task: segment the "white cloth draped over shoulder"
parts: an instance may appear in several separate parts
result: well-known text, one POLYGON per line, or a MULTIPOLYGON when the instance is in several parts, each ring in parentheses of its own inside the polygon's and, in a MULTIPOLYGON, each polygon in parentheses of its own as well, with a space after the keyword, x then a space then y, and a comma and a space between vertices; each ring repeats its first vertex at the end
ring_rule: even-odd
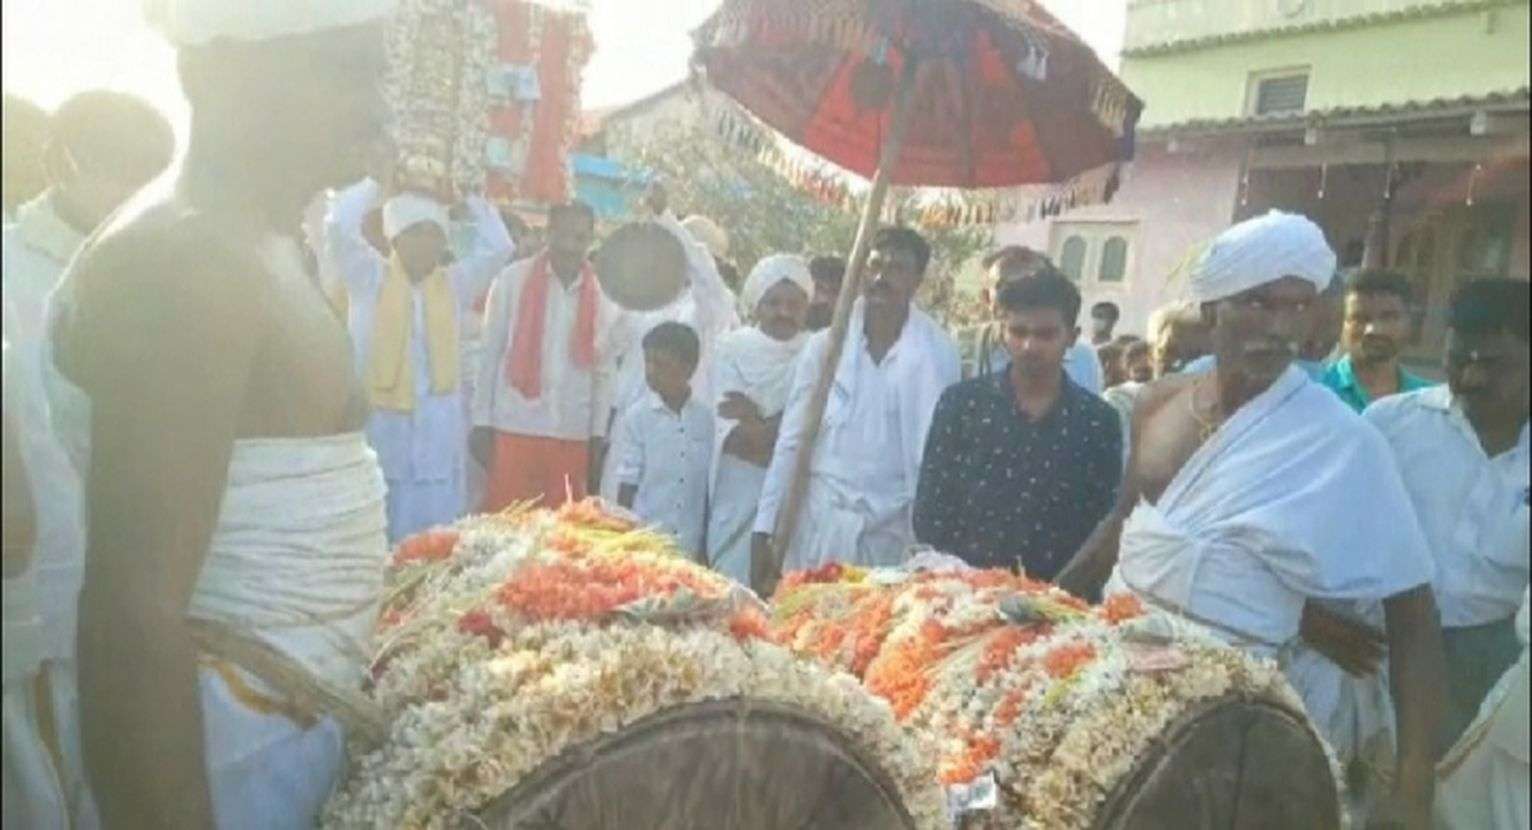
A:
POLYGON ((1521 656, 1487 695, 1477 717, 1438 766, 1438 794, 1435 804, 1436 826, 1448 830, 1472 830, 1489 827, 1501 830, 1527 830, 1532 824, 1532 786, 1529 782, 1529 772, 1532 768, 1532 737, 1529 733, 1529 700, 1532 696, 1532 676, 1529 672, 1529 600, 1525 590, 1515 628, 1523 646, 1521 656))
MULTIPOLYGON (((767 469, 724 453, 722 446, 737 422, 719 417, 715 430, 713 460, 710 486, 708 535, 709 561, 717 569, 739 582, 749 582, 750 539, 767 469)), ((781 414, 786 405, 795 364, 809 337, 805 332, 787 341, 776 340, 753 326, 730 332, 719 341, 714 360, 712 387, 715 393, 714 411, 730 393, 742 394, 754 402, 765 419, 781 414)))
MULTIPOLYGON (((1381 436, 1297 368, 1292 366, 1271 387, 1237 411, 1188 460, 1156 503, 1140 502, 1123 527, 1118 563, 1106 590, 1111 593, 1131 590, 1150 602, 1210 626, 1232 644, 1266 657, 1290 657, 1298 635, 1303 606, 1308 599, 1373 603, 1430 582, 1434 566, 1401 480, 1381 436)), ((1288 674, 1321 729, 1334 720, 1343 690, 1335 680, 1288 674)), ((1370 736, 1325 736, 1355 745, 1370 736)))
MULTIPOLYGON (((187 611, 188 618, 215 621, 270 645, 305 668, 313 678, 342 693, 360 694, 389 551, 385 535, 384 484, 374 454, 363 435, 355 433, 306 439, 244 439, 235 442, 225 495, 206 559, 187 611)), ((307 728, 283 714, 251 705, 250 696, 281 702, 290 696, 253 673, 208 655, 201 676, 206 761, 218 827, 312 828, 343 762, 344 737, 337 721, 327 716, 307 728)))
MULTIPOLYGON (((864 334, 865 300, 858 300, 852 311, 845 347, 835 371, 821 432, 811 458, 808 488, 795 534, 788 547, 786 568, 809 568, 831 561, 878 565, 896 565, 914 541, 911 512, 925 442, 934 408, 943 390, 960 379, 960 357, 950 337, 936 321, 913 306, 898 340, 879 364, 872 359, 864 334)), ((813 334, 800 355, 771 466, 768 470, 755 523, 755 532, 773 533, 805 431, 809 400, 829 346, 829 331, 813 334)))

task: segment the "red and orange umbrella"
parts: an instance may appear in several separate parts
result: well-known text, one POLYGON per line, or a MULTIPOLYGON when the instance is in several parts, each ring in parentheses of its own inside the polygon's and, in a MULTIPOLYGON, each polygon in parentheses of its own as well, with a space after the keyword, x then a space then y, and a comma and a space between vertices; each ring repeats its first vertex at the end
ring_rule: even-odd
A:
POLYGON ((736 0, 727 3, 696 32, 695 60, 708 81, 788 139, 842 167, 871 179, 878 171, 880 155, 892 131, 893 104, 906 64, 915 63, 908 129, 887 177, 892 185, 980 188, 1063 182, 1086 171, 1129 158, 1141 103, 1099 60, 1091 49, 1034 2, 1013 0, 736 0))
POLYGON ((831 342, 811 401, 806 440, 802 443, 776 535, 778 560, 791 536, 807 482, 807 468, 872 235, 889 184, 973 189, 1062 183, 1130 158, 1141 102, 1102 64, 1089 47, 1032 0, 729 0, 695 32, 694 63, 706 80, 786 138, 840 166, 873 180, 830 331, 831 342))

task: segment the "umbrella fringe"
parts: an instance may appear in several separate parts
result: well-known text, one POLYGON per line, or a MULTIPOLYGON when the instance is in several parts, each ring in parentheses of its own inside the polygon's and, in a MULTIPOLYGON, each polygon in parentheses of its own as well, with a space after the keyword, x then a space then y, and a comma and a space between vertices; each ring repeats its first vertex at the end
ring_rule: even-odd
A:
MULTIPOLYGON (((1085 172, 1065 182, 1054 185, 985 189, 914 188, 910 198, 888 200, 881 219, 887 223, 899 220, 900 206, 913 202, 913 221, 923 227, 935 229, 1018 222, 1026 223, 1055 217, 1071 209, 1110 201, 1120 183, 1121 172, 1119 163, 1110 163, 1085 172)), ((767 167, 795 188, 818 201, 849 212, 859 211, 861 202, 837 170, 783 151, 771 130, 736 106, 721 106, 714 120, 715 134, 725 143, 767 167)))

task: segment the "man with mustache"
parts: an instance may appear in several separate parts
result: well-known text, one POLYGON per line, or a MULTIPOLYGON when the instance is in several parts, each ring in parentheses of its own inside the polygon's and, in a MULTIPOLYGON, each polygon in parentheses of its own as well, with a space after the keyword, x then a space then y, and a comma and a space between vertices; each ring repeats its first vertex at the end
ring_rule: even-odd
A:
POLYGON ((1388 398, 1369 407, 1363 417, 1381 431, 1393 451, 1436 564, 1434 591, 1440 604, 1446 659, 1447 712, 1439 748, 1449 747, 1475 715, 1487 691, 1521 652, 1512 624, 1529 579, 1529 440, 1529 292, 1526 280, 1480 280, 1462 287, 1451 306, 1445 366, 1448 384, 1388 398))
MULTIPOLYGON (((1432 559, 1384 440, 1294 365, 1299 343, 1311 326, 1311 307, 1332 279, 1336 260, 1320 229, 1305 217, 1275 211, 1235 226, 1215 239, 1190 280, 1189 290, 1211 325, 1216 365, 1209 373, 1165 378, 1148 387, 1134 412, 1132 449, 1118 505, 1059 577, 1059 584, 1079 594, 1132 592, 1156 608, 1188 618, 1255 656, 1285 660, 1299 640, 1309 600, 1382 601, 1386 615, 1399 746, 1396 784, 1374 819, 1419 828, 1430 826, 1435 743, 1441 708, 1442 652, 1431 585, 1432 559)), ((1323 729, 1328 700, 1303 700, 1323 729)))
MULTIPOLYGON (((811 457, 807 490, 794 534, 786 546, 786 568, 805 569, 837 561, 860 565, 887 566, 899 564, 914 541, 912 510, 925 442, 936 403, 943 390, 960 378, 958 350, 942 327, 912 303, 930 261, 930 246, 915 230, 890 226, 878 232, 872 242, 862 296, 855 301, 824 412, 822 429, 811 457)), ((771 592, 785 562, 777 559, 772 540, 806 428, 810 399, 829 348, 828 329, 811 337, 800 353, 786 399, 785 412, 760 499, 752 537, 752 581, 763 596, 771 592)))
POLYGON ((1345 354, 1324 372, 1320 382, 1334 391, 1353 410, 1360 412, 1375 400, 1394 394, 1410 392, 1432 386, 1431 382, 1407 371, 1400 365, 1399 356, 1410 327, 1410 285, 1404 276, 1386 271, 1360 271, 1350 277, 1345 293, 1342 339, 1345 354))

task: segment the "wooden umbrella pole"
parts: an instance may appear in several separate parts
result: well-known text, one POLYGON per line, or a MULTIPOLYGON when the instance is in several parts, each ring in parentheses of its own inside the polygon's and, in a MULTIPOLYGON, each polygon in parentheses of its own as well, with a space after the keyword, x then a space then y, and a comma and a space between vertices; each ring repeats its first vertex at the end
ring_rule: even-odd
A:
POLYGON ((812 456, 819 434, 835 372, 844 348, 853 304, 859 294, 872 239, 877 229, 879 217, 889 185, 889 178, 900 154, 915 92, 918 61, 906 55, 895 97, 890 130, 881 148, 879 163, 857 230, 846 274, 840 289, 829 332, 829 344, 811 397, 802 440, 797 448, 787 493, 778 516, 771 552, 773 558, 770 574, 773 581, 780 575, 787 551, 796 529, 809 481, 812 456))

